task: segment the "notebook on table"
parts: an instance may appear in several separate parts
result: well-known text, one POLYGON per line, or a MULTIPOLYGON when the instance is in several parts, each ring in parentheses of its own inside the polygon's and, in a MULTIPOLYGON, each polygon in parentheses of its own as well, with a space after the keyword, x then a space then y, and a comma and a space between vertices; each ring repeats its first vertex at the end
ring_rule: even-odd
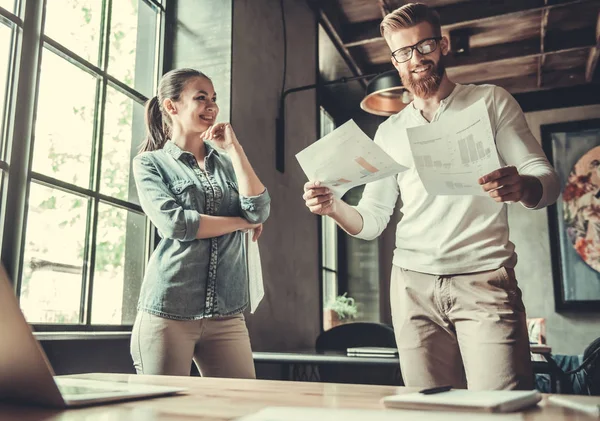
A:
POLYGON ((422 409, 454 411, 512 412, 518 411, 537 404, 541 399, 541 394, 535 390, 529 391, 471 391, 460 389, 452 389, 445 392, 432 394, 414 393, 403 394, 390 396, 383 398, 383 404, 388 408, 424 410, 422 409))
POLYGON ((578 411, 587 413, 593 416, 600 417, 600 396, 568 395, 552 395, 548 397, 548 401, 555 405, 558 405, 578 411))
POLYGON ((182 388, 119 382, 89 380, 70 378, 55 378, 53 370, 42 349, 33 334, 20 309, 4 267, 0 263, 0 337, 6 338, 0 342, 0 400, 12 403, 23 403, 62 408, 74 406, 82 406, 117 401, 169 395, 184 391, 182 388))
POLYGON ((347 349, 347 356, 384 357, 398 357, 398 352, 397 348, 385 347, 352 347, 347 349))

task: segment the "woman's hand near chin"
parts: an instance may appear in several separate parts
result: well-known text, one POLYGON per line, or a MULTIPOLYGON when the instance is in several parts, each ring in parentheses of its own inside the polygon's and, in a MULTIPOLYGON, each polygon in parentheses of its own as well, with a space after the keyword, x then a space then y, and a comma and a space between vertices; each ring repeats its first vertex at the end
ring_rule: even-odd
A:
POLYGON ((226 151, 230 150, 235 147, 240 145, 233 129, 230 123, 217 123, 217 124, 210 126, 201 136, 203 140, 209 140, 213 142, 215 146, 226 151))

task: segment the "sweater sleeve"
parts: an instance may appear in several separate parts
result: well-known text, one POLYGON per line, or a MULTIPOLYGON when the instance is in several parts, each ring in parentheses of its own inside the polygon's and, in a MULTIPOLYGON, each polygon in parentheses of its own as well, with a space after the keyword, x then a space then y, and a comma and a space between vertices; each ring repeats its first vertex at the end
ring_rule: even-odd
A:
POLYGON ((504 89, 496 86, 494 90, 494 102, 496 121, 496 143, 498 151, 505 164, 515 166, 521 175, 529 175, 537 178, 542 185, 543 191, 541 199, 532 209, 540 209, 552 204, 556 201, 560 193, 560 183, 558 175, 547 159, 540 145, 531 132, 528 126, 523 113, 517 101, 504 89))
MULTIPOLYGON (((395 175, 366 184, 362 197, 358 205, 354 207, 360 214, 363 220, 363 226, 361 231, 353 236, 361 239, 370 240, 377 238, 383 231, 389 222, 394 210, 399 193, 399 187, 395 175)), ((380 126, 375 137, 375 143, 385 150, 384 137, 385 126, 380 126)))

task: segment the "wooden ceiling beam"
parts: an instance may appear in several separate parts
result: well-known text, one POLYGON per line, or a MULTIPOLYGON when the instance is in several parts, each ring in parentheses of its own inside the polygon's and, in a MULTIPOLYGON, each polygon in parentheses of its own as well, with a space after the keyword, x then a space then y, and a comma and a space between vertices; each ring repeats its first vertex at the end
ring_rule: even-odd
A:
POLYGON ((511 63, 518 64, 534 58, 539 58, 543 55, 549 56, 552 55, 557 55, 584 50, 590 50, 589 46, 585 47, 577 47, 554 51, 548 51, 543 54, 539 53, 504 59, 487 61, 487 62, 470 65, 464 65, 453 67, 448 67, 449 73, 459 74, 464 73, 474 73, 479 68, 484 66, 489 68, 490 67, 504 65, 511 63))
POLYGON ((515 58, 539 53, 540 41, 536 38, 502 44, 497 44, 484 47, 474 48, 470 49, 469 54, 456 56, 451 53, 446 56, 446 66, 447 68, 484 63, 499 60, 515 58))
POLYGON ((516 93, 514 97, 522 108, 523 112, 528 112, 552 109, 563 108, 586 105, 598 104, 598 98, 600 98, 600 84, 585 84, 559 88, 544 89, 537 91, 533 91, 521 93, 516 93))
MULTIPOLYGON (((341 19, 338 14, 331 1, 310 1, 309 3, 316 13, 319 22, 346 63, 351 71, 356 77, 364 74, 363 70, 349 51, 345 46, 340 35, 341 19)), ((365 81, 360 82, 365 86, 365 81)))
POLYGON ((570 86, 584 85, 583 74, 577 78, 572 78, 572 71, 568 70, 563 70, 559 71, 550 72, 548 80, 541 89, 537 87, 537 74, 535 73, 517 76, 511 78, 507 78, 487 80, 477 81, 476 84, 491 84, 503 87, 514 95, 519 94, 533 92, 540 92, 570 86))
POLYGON ((600 55, 600 11, 598 17, 596 28, 596 43, 595 47, 591 49, 589 57, 587 62, 585 76, 586 82, 590 83, 593 79, 597 68, 600 55))
POLYGON ((502 87, 514 95, 516 93, 529 92, 533 90, 537 90, 537 74, 533 73, 535 74, 530 74, 512 77, 513 78, 506 78, 496 79, 481 81, 476 82, 476 84, 490 84, 502 87))
MULTIPOLYGON (((541 12, 559 7, 565 7, 587 2, 590 0, 567 0, 558 4, 547 4, 545 0, 505 0, 501 2, 497 0, 479 0, 475 1, 465 2, 438 7, 434 9, 439 13, 443 30, 448 31, 483 23, 491 19, 506 18, 513 18, 537 11, 541 12)), ((340 32, 345 47, 349 48, 382 41, 379 29, 380 20, 373 20, 364 22, 342 25, 340 32)))
MULTIPOLYGON (((546 54, 551 54, 560 53, 593 47, 597 45, 588 28, 582 28, 584 29, 571 31, 567 37, 562 31, 558 33, 554 32, 546 33, 543 51, 541 49, 541 40, 536 37, 520 41, 501 44, 490 45, 486 47, 472 48, 468 55, 455 56, 451 53, 446 56, 446 67, 451 68, 465 66, 488 64, 501 60, 525 58, 534 56, 538 57, 540 61, 545 61, 546 54)), ((382 71, 391 69, 391 63, 386 55, 386 60, 364 69, 369 73, 378 73, 382 71)))
POLYGON ((388 0, 378 0, 378 4, 381 11, 382 17, 384 17, 389 13, 392 11, 392 7, 389 4, 388 0))
MULTIPOLYGON (((537 83, 537 87, 541 89, 543 82, 543 69, 545 61, 545 41, 549 15, 550 11, 549 9, 545 9, 542 13, 541 21, 540 26, 540 51, 541 55, 538 60, 537 83)), ((545 0, 546 6, 549 0, 545 0)))

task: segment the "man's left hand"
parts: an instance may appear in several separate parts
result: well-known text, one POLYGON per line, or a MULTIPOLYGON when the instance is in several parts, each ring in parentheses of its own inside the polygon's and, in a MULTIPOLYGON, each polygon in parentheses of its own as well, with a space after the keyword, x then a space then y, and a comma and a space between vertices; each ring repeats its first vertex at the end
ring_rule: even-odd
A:
POLYGON ((522 177, 514 166, 506 166, 481 177, 478 181, 485 191, 497 202, 518 202, 522 199, 524 191, 524 181, 522 177))

